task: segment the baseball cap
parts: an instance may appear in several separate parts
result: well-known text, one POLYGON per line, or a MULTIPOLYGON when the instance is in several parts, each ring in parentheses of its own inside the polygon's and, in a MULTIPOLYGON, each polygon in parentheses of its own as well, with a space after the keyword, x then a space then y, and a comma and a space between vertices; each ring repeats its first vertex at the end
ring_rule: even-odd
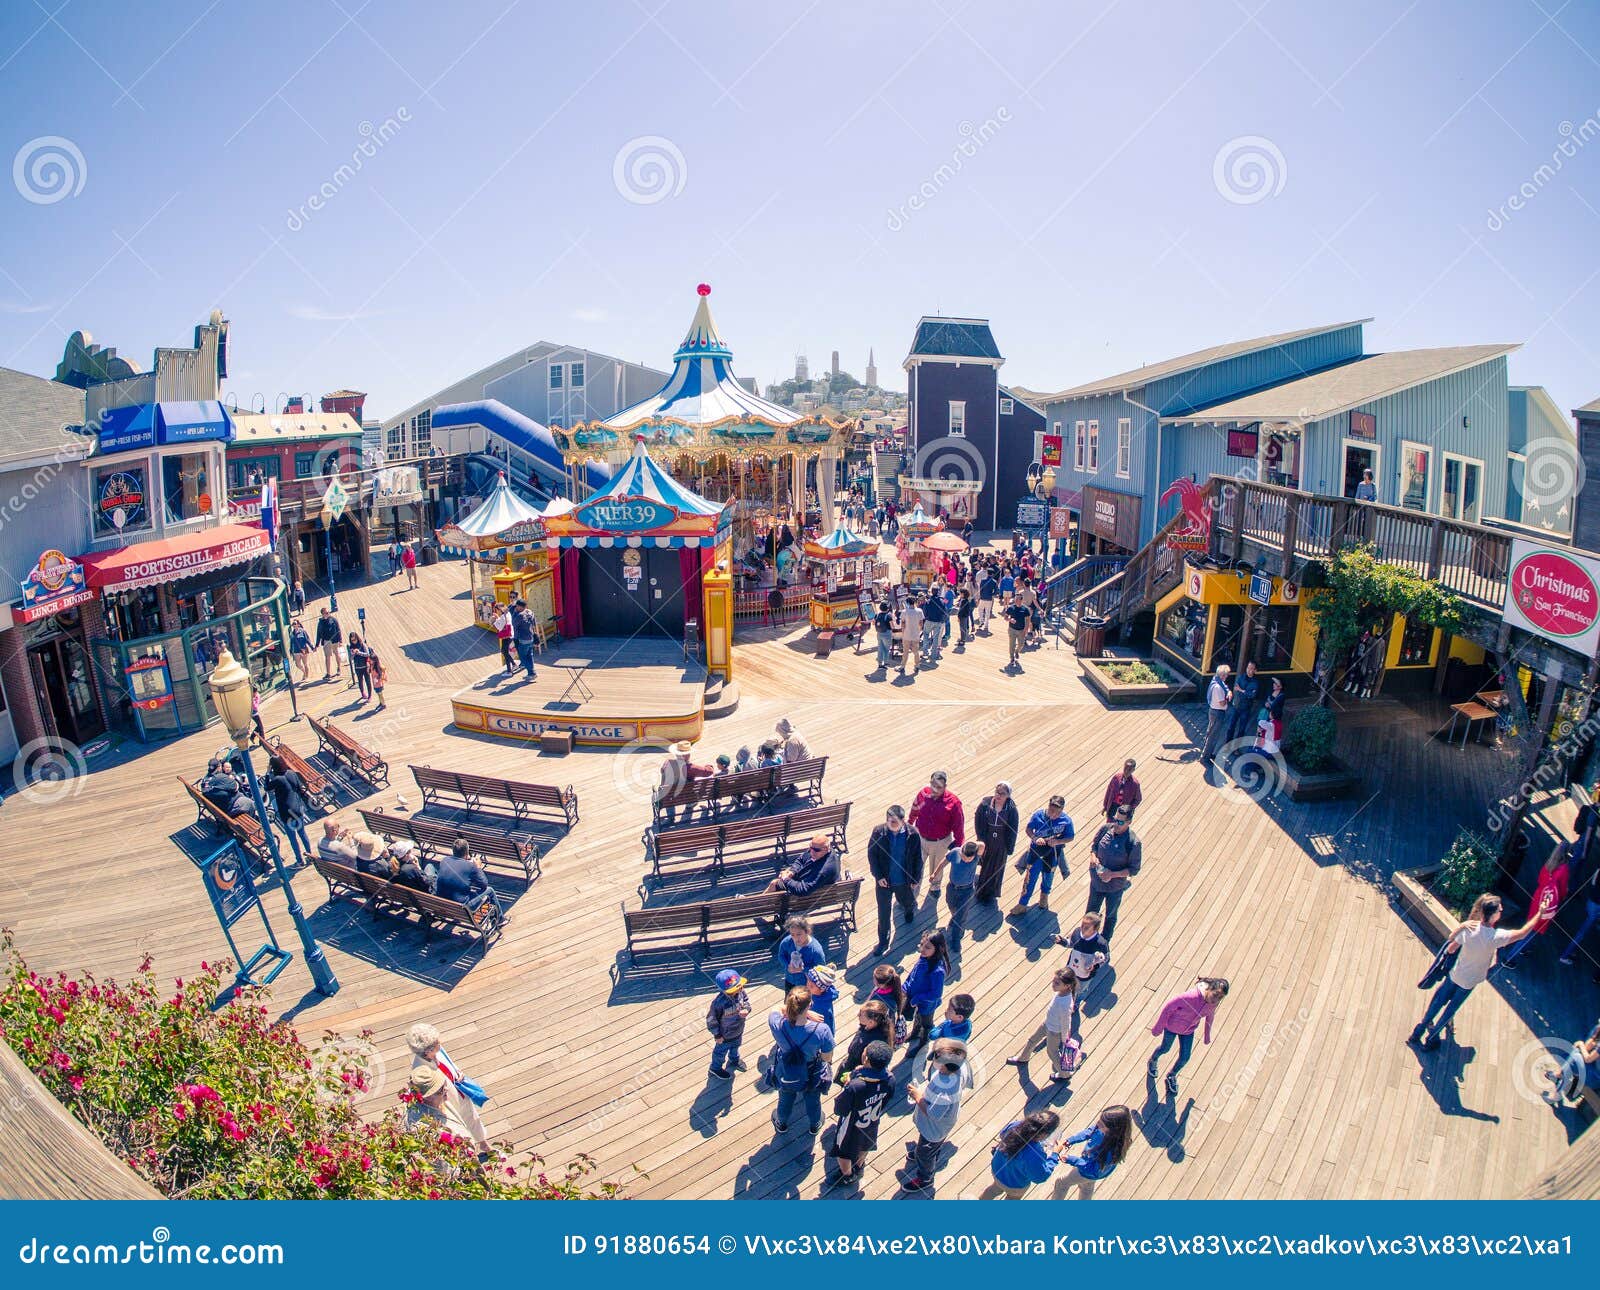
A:
POLYGON ((748 980, 733 969, 724 969, 717 974, 715 981, 718 988, 722 993, 736 993, 744 988, 748 980))

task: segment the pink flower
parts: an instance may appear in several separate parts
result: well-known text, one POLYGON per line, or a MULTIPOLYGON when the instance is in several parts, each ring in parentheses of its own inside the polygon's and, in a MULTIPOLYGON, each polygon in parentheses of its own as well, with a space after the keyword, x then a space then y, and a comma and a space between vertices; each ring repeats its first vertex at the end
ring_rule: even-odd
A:
POLYGON ((69 1085, 73 1092, 81 1092, 84 1086, 84 1080, 82 1076, 78 1075, 70 1075, 68 1078, 69 1085))
POLYGON ((454 1144, 456 1140, 455 1136, 448 1131, 440 1132, 438 1141, 442 1145, 449 1146, 454 1144))
POLYGON ((360 1166, 363 1171, 370 1171, 373 1166, 372 1158, 367 1154, 363 1153, 360 1159, 360 1166))
POLYGON ((187 1109, 183 1104, 179 1103, 174 1105, 172 1109, 173 1118, 181 1122, 186 1120, 188 1113, 187 1109))

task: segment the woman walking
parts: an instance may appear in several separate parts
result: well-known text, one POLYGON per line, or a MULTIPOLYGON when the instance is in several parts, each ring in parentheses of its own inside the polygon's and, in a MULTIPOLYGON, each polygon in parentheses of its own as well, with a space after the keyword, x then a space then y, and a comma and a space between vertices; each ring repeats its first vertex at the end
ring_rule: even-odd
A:
POLYGON ((1054 1198, 1061 1199, 1069 1187, 1076 1185, 1079 1200, 1091 1200, 1098 1182, 1109 1176, 1125 1158, 1131 1138, 1132 1116, 1127 1106, 1118 1104, 1105 1107, 1092 1125, 1064 1139, 1063 1147, 1081 1146, 1077 1153, 1064 1152, 1061 1162, 1068 1167, 1057 1180, 1054 1198))
POLYGON ((1229 982, 1222 978, 1197 977, 1193 988, 1169 1000, 1164 1006, 1151 1030, 1151 1035, 1161 1036, 1161 1042, 1149 1058, 1146 1077, 1152 1082, 1157 1076, 1159 1058, 1177 1042, 1179 1056, 1167 1075, 1166 1088, 1169 1095, 1176 1096, 1178 1089, 1177 1073, 1191 1060, 1194 1032, 1204 1026, 1204 1041, 1208 1046, 1212 1039, 1212 1024, 1218 1007, 1229 991, 1229 982))
POLYGON ((997 1139, 991 1157, 991 1171, 994 1183, 984 1194, 984 1198, 1020 1199, 1030 1186, 1047 1181, 1054 1172, 1060 1160, 1059 1144, 1048 1144, 1048 1139, 1059 1129, 1060 1117, 1054 1110, 1043 1110, 1030 1113, 1021 1119, 1008 1124, 997 1139))
POLYGON ((1514 931, 1497 928, 1504 908, 1499 898, 1485 894, 1476 900, 1467 920, 1453 934, 1441 952, 1454 958, 1450 968, 1436 990, 1421 1021, 1415 1026, 1407 1042, 1431 1051, 1440 1047, 1440 1035, 1473 990, 1487 979, 1501 947, 1519 941, 1533 932, 1540 923, 1537 910, 1524 926, 1514 931))
POLYGON ((923 937, 919 949, 919 956, 905 982, 906 1009, 915 1015, 907 1043, 907 1054, 914 1053, 928 1039, 941 1003, 950 963, 947 938, 943 931, 937 929, 923 937))
POLYGON ((267 785, 273 796, 277 820, 288 838, 297 864, 308 864, 317 855, 304 827, 313 814, 307 800, 307 790, 302 778, 297 772, 289 768, 281 757, 275 754, 270 757, 267 785))
POLYGON ((311 638, 301 619, 297 617, 291 623, 289 637, 290 655, 299 673, 299 678, 303 683, 309 680, 308 663, 312 648, 311 638))
POLYGON ((363 640, 359 633, 351 632, 348 637, 347 649, 352 677, 359 690, 359 703, 364 703, 372 698, 371 665, 374 656, 372 651, 363 640))
POLYGON ((975 898, 980 905, 993 905, 1000 899, 1007 862, 1016 845, 1020 826, 1019 815, 1008 781, 998 782, 992 794, 983 798, 974 814, 973 831, 982 848, 975 898))
POLYGON ((488 1151, 488 1139, 477 1108, 487 1104, 488 1096, 478 1084, 464 1076, 443 1048, 440 1033, 432 1024, 421 1022, 412 1026, 406 1039, 413 1056, 412 1071, 422 1068, 438 1070, 448 1083, 447 1099, 468 1130, 481 1156, 488 1151))

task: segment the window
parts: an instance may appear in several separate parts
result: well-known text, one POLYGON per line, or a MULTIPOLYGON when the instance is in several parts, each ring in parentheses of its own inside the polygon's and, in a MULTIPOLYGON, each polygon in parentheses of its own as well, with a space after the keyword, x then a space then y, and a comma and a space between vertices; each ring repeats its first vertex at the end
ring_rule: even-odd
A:
MULTIPOLYGON (((216 503, 212 497, 208 472, 209 453, 203 452, 169 455, 162 459, 163 498, 165 505, 164 522, 171 524, 197 519, 213 512, 216 503)), ((272 458, 272 472, 277 473, 277 459, 272 458)))
POLYGON ((1075 426, 1075 439, 1074 462, 1075 469, 1081 471, 1085 469, 1086 430, 1086 422, 1078 421, 1075 426))
POLYGON ((575 391, 583 389, 585 382, 585 363, 581 361, 576 361, 569 364, 568 372, 569 388, 575 391))
POLYGON ((955 437, 965 437, 965 401, 949 401, 949 435, 955 437))
POLYGON ((427 456, 431 448, 431 409, 425 409, 412 420, 412 453, 416 456, 427 456))
MULTIPOLYGON (((231 459, 227 464, 229 483, 232 488, 243 488, 252 486, 252 479, 257 485, 264 479, 277 479, 280 475, 280 462, 277 455, 231 459)), ((162 464, 165 472, 172 458, 162 464)))
POLYGON ((1010 398, 1001 398, 999 401, 999 413, 1003 416, 1011 416, 1014 412, 1014 400, 1010 398))
POLYGON ((1091 473, 1097 472, 1099 468, 1099 424, 1097 420, 1090 420, 1087 426, 1087 453, 1086 470, 1091 473))
POLYGON ((1483 465, 1480 461, 1445 452, 1443 456, 1443 480, 1440 502, 1442 514, 1450 518, 1476 524, 1481 517, 1481 501, 1480 496, 1483 465))
POLYGON ((94 511, 94 536, 100 537, 149 528, 151 523, 146 487, 147 467, 144 460, 135 465, 119 465, 104 467, 94 472, 92 500, 94 511))
POLYGON ((296 452, 295 457, 295 479, 303 479, 311 477, 316 469, 317 459, 320 453, 314 452, 296 452))
POLYGON ((1131 473, 1131 419, 1120 418, 1117 427, 1117 442, 1116 475, 1121 478, 1128 478, 1131 473))
POLYGON ((388 459, 393 460, 405 457, 406 422, 402 421, 394 426, 388 428, 385 441, 385 454, 388 459))
POLYGON ((1431 477, 1432 450, 1431 446, 1403 440, 1400 447, 1400 463, 1398 493, 1399 504, 1403 507, 1418 511, 1428 511, 1431 477))
POLYGON ((558 392, 564 388, 564 365, 552 362, 549 366, 549 390, 558 392))

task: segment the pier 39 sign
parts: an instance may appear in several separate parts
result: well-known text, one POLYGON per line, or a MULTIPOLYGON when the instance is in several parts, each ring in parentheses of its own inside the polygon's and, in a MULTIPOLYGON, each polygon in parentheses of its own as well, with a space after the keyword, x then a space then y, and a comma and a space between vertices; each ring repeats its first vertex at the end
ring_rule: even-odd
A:
POLYGON ((1600 561, 1563 549, 1519 538, 1512 543, 1509 576, 1503 611, 1504 621, 1592 658, 1600 641, 1600 561))

